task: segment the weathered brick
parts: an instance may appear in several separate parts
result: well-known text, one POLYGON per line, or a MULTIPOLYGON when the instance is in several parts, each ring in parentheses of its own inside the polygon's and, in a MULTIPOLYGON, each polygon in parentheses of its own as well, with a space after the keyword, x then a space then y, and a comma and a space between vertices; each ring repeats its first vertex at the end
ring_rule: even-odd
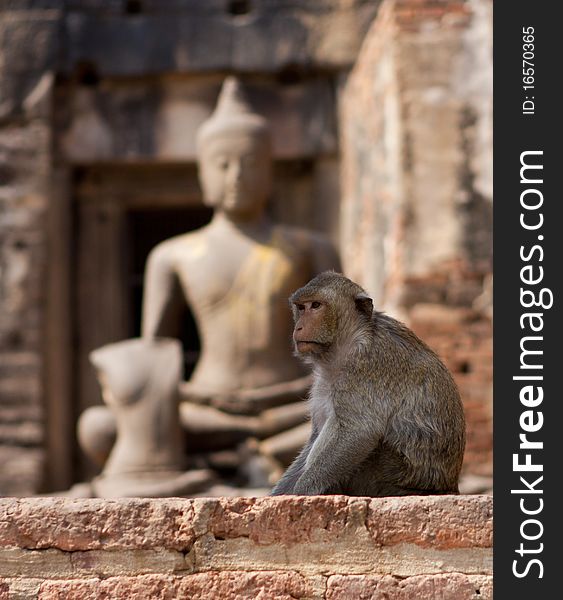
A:
POLYGON ((366 523, 368 530, 379 545, 390 545, 407 542, 423 546, 445 549, 449 548, 492 547, 492 500, 485 496, 429 496, 427 497, 412 497, 406 502, 399 498, 377 498, 370 501, 366 523))
POLYGON ((61 13, 56 10, 49 11, 5 11, 0 22, 0 67, 4 67, 6 71, 14 73, 35 72, 42 72, 55 68, 58 48, 61 39, 59 33, 61 13))
POLYGON ((187 500, 173 499, 152 501, 139 499, 117 500, 85 500, 53 498, 0 500, 0 545, 33 549, 54 548, 69 551, 100 549, 149 548, 161 547, 183 551, 189 550, 197 536, 210 535, 215 539, 223 540, 243 538, 262 546, 272 544, 288 546, 317 542, 345 541, 359 530, 367 530, 378 547, 406 543, 440 549, 482 547, 491 547, 492 531, 492 499, 485 496, 440 496, 368 499, 339 496, 314 497, 220 498, 187 500))
POLYGON ((216 537, 224 539, 243 537, 247 537, 256 543, 263 544, 279 543, 289 545, 317 540, 320 532, 333 540, 345 534, 347 530, 364 521, 366 508, 365 500, 352 499, 344 496, 316 497, 287 497, 273 503, 271 498, 234 498, 215 500, 206 499, 201 501, 209 515, 208 531, 216 537))
POLYGON ((41 579, 33 578, 6 578, 0 577, 0 600, 36 600, 38 596, 40 586, 43 581, 41 579))
POLYGON ((311 598, 316 597, 315 588, 304 577, 296 573, 278 572, 266 572, 214 572, 189 575, 181 577, 154 575, 135 577, 115 577, 102 580, 96 579, 61 581, 47 581, 41 586, 38 600, 65 600, 70 598, 84 600, 132 600, 184 598, 199 600, 235 599, 240 600, 260 598, 271 600, 287 600, 311 598))
POLYGON ((436 600, 492 600, 492 578, 488 576, 471 576, 455 573, 445 575, 427 575, 410 577, 400 580, 390 576, 334 576, 329 578, 327 587, 326 600, 339 600, 344 598, 368 600, 383 600, 389 598, 396 600, 417 600, 421 599, 436 600))
POLYGON ((77 500, 54 498, 39 499, 0 499, 0 545, 34 549, 53 548, 70 551, 99 549, 148 548, 162 547, 187 552, 195 538, 192 524, 193 514, 193 504, 186 500, 167 500, 159 502, 138 499, 122 500, 77 500))
POLYGON ((0 469, 0 495, 4 496, 15 495, 24 495, 36 488, 41 480, 44 469, 44 453, 42 448, 38 447, 24 447, 0 443, 0 455, 2 458, 2 469, 0 469))
POLYGON ((147 549, 92 550, 84 552, 65 552, 53 548, 37 550, 14 548, 0 548, 0 573, 8 577, 44 578, 66 578, 99 576, 104 577, 119 575, 138 575, 154 573, 183 573, 192 571, 192 560, 186 561, 183 553, 163 548, 147 549))

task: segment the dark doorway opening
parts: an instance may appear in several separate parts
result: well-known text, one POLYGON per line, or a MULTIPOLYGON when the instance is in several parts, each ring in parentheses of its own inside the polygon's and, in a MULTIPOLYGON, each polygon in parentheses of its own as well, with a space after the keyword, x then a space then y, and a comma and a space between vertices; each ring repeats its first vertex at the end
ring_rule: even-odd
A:
MULTIPOLYGON (((71 360, 65 367, 70 370, 69 378, 72 391, 69 395, 68 404, 74 426, 82 413, 89 408, 102 403, 100 386, 89 357, 94 348, 140 336, 144 270, 150 250, 159 242, 200 228, 211 220, 212 210, 203 206, 195 164, 179 164, 161 165, 94 165, 77 168, 73 174, 74 199, 69 230, 73 251, 68 254, 71 296, 69 316, 72 324, 69 345, 71 360)), ((184 377, 189 378, 199 357, 200 341, 194 320, 186 305, 182 321, 174 334, 183 344, 185 364, 184 377)), ((100 471, 80 449, 72 432, 74 440, 72 481, 85 481, 100 471)))
MULTIPOLYGON (((167 208, 136 210, 129 211, 127 215, 127 223, 130 255, 128 281, 129 295, 132 318, 130 322, 131 330, 131 337, 138 337, 141 332, 141 326, 144 270, 149 253, 157 244, 176 235, 180 235, 199 228, 211 221, 212 210, 202 206, 185 208, 167 208)), ((188 379, 192 373, 199 356, 200 346, 199 336, 194 318, 187 305, 181 317, 178 336, 182 343, 184 355, 184 379, 188 379)))

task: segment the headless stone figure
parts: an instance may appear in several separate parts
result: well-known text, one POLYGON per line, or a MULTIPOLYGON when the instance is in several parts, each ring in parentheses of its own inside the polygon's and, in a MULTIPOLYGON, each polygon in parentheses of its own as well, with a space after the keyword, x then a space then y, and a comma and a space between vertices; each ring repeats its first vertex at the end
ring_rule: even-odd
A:
MULTIPOLYGON (((187 303, 193 313, 200 334, 201 354, 191 379, 181 385, 181 419, 191 452, 199 450, 194 442, 203 429, 205 447, 227 447, 249 436, 264 438, 301 424, 306 416, 305 396, 311 381, 302 364, 291 354, 292 317, 287 303, 289 295, 317 274, 328 269, 340 270, 339 260, 332 246, 324 236, 306 230, 273 223, 264 211, 272 186, 272 157, 270 133, 266 120, 252 111, 237 80, 231 77, 225 81, 215 112, 199 129, 197 139, 199 173, 205 204, 214 208, 213 218, 207 226, 162 242, 153 249, 146 264, 141 335, 148 340, 158 336, 178 337, 179 333, 179 316, 187 303)), ((98 446, 108 447, 112 437, 110 419, 97 415, 103 440, 98 446)), ((94 420, 87 412, 83 418, 94 420)), ((295 442, 298 449, 302 440, 295 442)))
POLYGON ((210 483, 212 476, 208 471, 182 471, 185 460, 182 445, 178 408, 178 384, 181 373, 181 346, 177 340, 167 339, 148 340, 144 339, 134 339, 102 347, 91 354, 91 361, 97 371, 102 388, 102 396, 116 423, 117 439, 101 475, 93 480, 91 486, 94 496, 104 497, 182 495, 197 492, 210 483))

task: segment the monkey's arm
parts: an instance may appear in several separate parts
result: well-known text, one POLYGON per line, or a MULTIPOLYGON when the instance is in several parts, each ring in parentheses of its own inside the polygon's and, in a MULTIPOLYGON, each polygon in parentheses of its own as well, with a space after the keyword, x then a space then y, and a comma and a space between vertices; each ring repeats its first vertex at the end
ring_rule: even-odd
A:
POLYGON ((330 490, 341 485, 378 445, 382 435, 367 418, 342 420, 333 415, 328 419, 312 447, 307 459, 303 472, 295 484, 293 493, 299 495, 316 495, 330 493, 330 490))
POLYGON ((276 495, 293 494, 295 484, 302 474, 308 456, 312 446, 318 434, 313 430, 311 436, 299 454, 274 487, 270 495, 276 495))
POLYGON ((157 246, 149 255, 145 271, 142 316, 142 337, 168 336, 173 337, 179 337, 179 321, 183 305, 183 297, 178 279, 170 263, 169 250, 164 246, 157 246))

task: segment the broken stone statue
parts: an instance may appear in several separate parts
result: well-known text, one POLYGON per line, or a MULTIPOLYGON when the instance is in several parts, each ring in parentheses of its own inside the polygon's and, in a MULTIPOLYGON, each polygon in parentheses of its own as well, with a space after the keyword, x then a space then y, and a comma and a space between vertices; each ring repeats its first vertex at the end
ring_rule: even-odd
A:
MULTIPOLYGON (((136 496, 149 497, 186 495, 201 491, 213 481, 213 475, 210 471, 200 470, 184 471, 185 462, 178 410, 178 389, 182 368, 181 344, 175 339, 153 339, 134 339, 104 346, 91 353, 90 359, 97 372, 102 391, 102 396, 109 412, 113 417, 116 429, 116 440, 101 474, 90 483, 91 495, 97 497, 113 497, 136 496)), ((99 444, 98 440, 89 433, 95 429, 81 425, 80 440, 84 448, 99 444)), ((98 410, 94 415, 106 415, 98 410)))

